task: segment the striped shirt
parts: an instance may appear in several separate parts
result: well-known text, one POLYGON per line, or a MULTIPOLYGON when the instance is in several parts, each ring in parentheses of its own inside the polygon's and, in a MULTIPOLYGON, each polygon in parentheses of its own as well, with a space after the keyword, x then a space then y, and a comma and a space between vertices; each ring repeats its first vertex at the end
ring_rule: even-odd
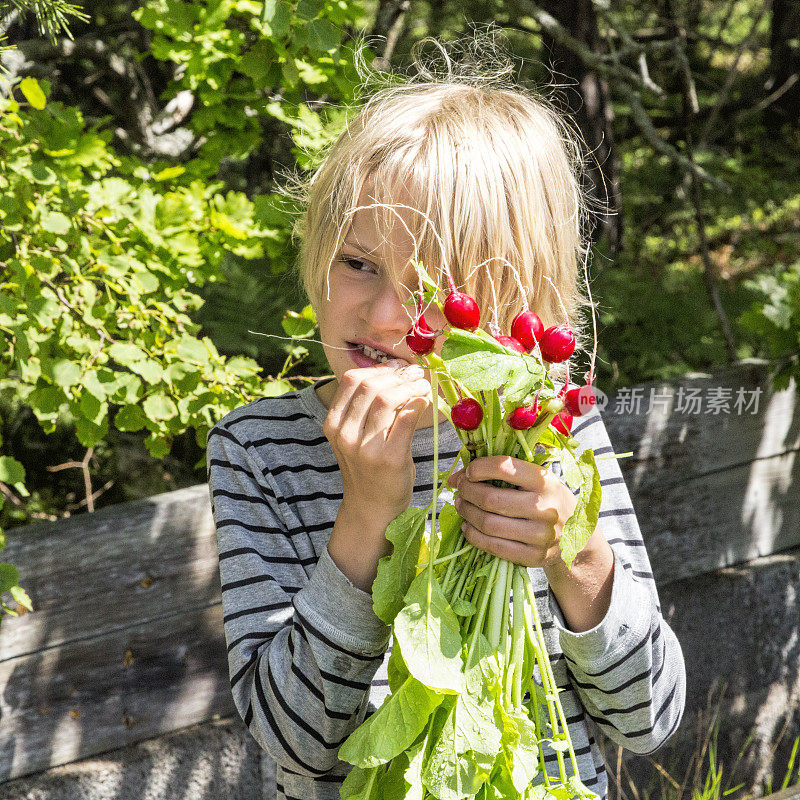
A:
MULTIPOLYGON (((338 800, 340 784, 351 767, 336 757, 341 743, 388 695, 387 663, 391 630, 373 612, 371 595, 353 586, 332 560, 326 549, 342 497, 342 480, 336 459, 322 428, 327 411, 311 386, 278 397, 259 399, 228 414, 209 432, 207 458, 209 486, 217 533, 223 608, 232 693, 236 707, 257 743, 275 760, 278 800, 338 800)), ((636 753, 651 753, 677 729, 685 703, 685 669, 680 645, 661 614, 655 583, 630 497, 616 458, 598 459, 602 491, 599 526, 614 550, 615 560, 611 605, 603 620, 589 632, 570 632, 541 569, 530 569, 553 669, 584 783, 603 798, 607 793, 607 775, 591 729, 596 724, 611 740, 636 753)), ((432 497, 433 427, 416 430, 411 447, 416 473, 412 505, 425 508, 432 497)), ((590 446, 598 457, 614 453, 599 411, 595 408, 575 423, 572 433, 583 449, 590 446)), ((439 469, 450 468, 461 445, 449 421, 439 425, 439 469)), ((556 775, 556 754, 545 747, 546 761, 556 775)), ((438 503, 452 501, 452 491, 445 486, 438 503)), ((560 464, 550 467, 561 478, 560 464)))

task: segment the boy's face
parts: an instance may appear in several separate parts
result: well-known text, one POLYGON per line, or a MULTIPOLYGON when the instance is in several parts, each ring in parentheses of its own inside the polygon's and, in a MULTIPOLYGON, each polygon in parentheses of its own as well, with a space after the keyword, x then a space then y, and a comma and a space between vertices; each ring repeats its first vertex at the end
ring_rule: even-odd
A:
MULTIPOLYGON (((378 366, 380 362, 373 360, 374 352, 365 353, 362 346, 368 346, 410 363, 417 363, 415 354, 408 347, 405 338, 411 327, 415 308, 405 304, 418 286, 416 272, 409 262, 414 253, 413 240, 398 218, 390 233, 383 234, 380 209, 359 208, 353 217, 352 226, 330 268, 327 285, 323 287, 323 301, 317 312, 320 334, 328 361, 338 381, 348 369, 378 366), (402 296, 398 295, 391 278, 392 274, 398 275, 405 288, 401 288, 402 296)), ((430 328, 441 331, 446 321, 436 305, 431 305, 425 312, 425 318, 430 328)), ((406 208, 396 208, 396 212, 409 229, 418 221, 418 215, 406 208)), ((359 200, 359 207, 374 204, 367 182, 359 200)), ((435 350, 440 353, 444 337, 438 337, 435 350)), ((415 205, 407 197, 398 201, 407 205, 415 205)))

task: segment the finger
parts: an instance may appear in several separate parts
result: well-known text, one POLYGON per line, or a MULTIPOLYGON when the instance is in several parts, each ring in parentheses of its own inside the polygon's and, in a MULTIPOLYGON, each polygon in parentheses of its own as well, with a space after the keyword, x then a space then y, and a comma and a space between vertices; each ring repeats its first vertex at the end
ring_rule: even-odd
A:
POLYGON ((410 383, 386 388, 374 397, 364 416, 362 437, 365 444, 377 438, 382 445, 387 441, 391 428, 395 422, 397 413, 405 406, 408 401, 416 397, 423 398, 430 392, 430 385, 424 378, 410 383))
POLYGON ((386 442, 386 447, 392 449, 396 448, 403 452, 409 452, 417 424, 423 412, 432 405, 428 397, 414 397, 409 400, 397 414, 387 437, 386 442))
MULTIPOLYGON (((368 415, 377 397, 383 396, 394 387, 409 384, 396 369, 364 368, 364 372, 368 371, 372 374, 352 376, 346 383, 355 383, 350 395, 347 405, 342 413, 340 426, 343 434, 351 441, 363 438, 368 415)), ((418 387, 414 390, 417 394, 421 393, 422 387, 418 387)), ((343 379, 347 378, 352 371, 348 371, 343 379)), ((394 419, 392 414, 388 424, 394 419)), ((421 377, 419 380, 427 384, 421 377)), ((392 410, 399 404, 395 403, 392 410)), ((416 384, 417 380, 410 383, 416 384)))
POLYGON ((477 529, 487 535, 499 538, 518 541, 530 546, 545 547, 552 545, 555 540, 555 531, 553 526, 538 520, 514 518, 488 512, 470 503, 459 496, 455 501, 455 507, 459 515, 477 529))
POLYGON ((545 552, 531 547, 520 542, 489 536, 468 523, 465 522, 461 529, 465 538, 469 543, 494 556, 500 557, 521 565, 531 567, 538 567, 543 565, 545 561, 545 552))
POLYGON ((459 489, 459 483, 462 481, 465 471, 463 467, 452 474, 447 480, 448 486, 452 489, 459 489))
POLYGON ((459 497, 484 511, 512 518, 539 520, 553 526, 559 521, 559 511, 546 490, 541 492, 518 488, 509 489, 495 486, 489 483, 471 481, 464 477, 460 481, 458 487, 459 497))
POLYGON ((499 455, 477 458, 470 462, 466 470, 466 477, 471 481, 478 481, 501 480, 530 491, 542 490, 544 484, 544 480, 548 470, 536 464, 508 456, 499 455))

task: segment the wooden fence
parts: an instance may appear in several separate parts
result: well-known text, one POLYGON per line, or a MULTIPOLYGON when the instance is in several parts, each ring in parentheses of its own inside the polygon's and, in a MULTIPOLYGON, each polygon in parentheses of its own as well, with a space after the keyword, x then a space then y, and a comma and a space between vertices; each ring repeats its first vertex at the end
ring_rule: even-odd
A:
MULTIPOLYGON (((10 532, 4 558, 19 566, 35 612, 4 620, 0 629, 0 783, 197 723, 234 714, 228 682, 215 539, 206 484, 52 523, 36 524, 10 532)), ((620 462, 634 501, 662 595, 682 594, 687 581, 779 552, 800 563, 800 397, 794 388, 771 394, 764 363, 748 362, 710 376, 692 376, 675 383, 645 386, 611 397, 603 415, 617 452, 633 451, 635 455, 620 462), (738 392, 750 400, 760 390, 757 409, 735 409, 738 392), (700 395, 701 409, 682 410, 681 401, 700 395), (728 412, 707 411, 727 395, 730 399, 728 412)), ((790 666, 796 684, 800 678, 796 654, 790 666)), ((685 654, 692 645, 682 638, 685 654)))

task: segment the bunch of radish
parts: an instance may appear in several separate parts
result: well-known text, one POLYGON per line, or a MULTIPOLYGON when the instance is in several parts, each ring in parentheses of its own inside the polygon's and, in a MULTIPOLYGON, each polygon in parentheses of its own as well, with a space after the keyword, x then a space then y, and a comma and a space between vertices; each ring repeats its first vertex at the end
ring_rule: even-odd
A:
MULTIPOLYGON (((383 798, 510 800, 596 798, 580 779, 577 762, 546 647, 528 569, 480 550, 464 540, 459 514, 449 502, 437 515, 439 488, 455 469, 438 472, 438 416, 434 413, 433 497, 427 509, 410 508, 391 523, 386 534, 395 549, 381 560, 373 589, 374 612, 392 627, 393 647, 388 664, 390 694, 382 706, 343 743, 338 756, 354 766, 341 789, 342 800, 376 800, 383 798), (555 753, 556 774, 544 756, 555 753)), ((406 342, 431 375, 432 397, 438 407, 441 387, 449 417, 463 444, 459 457, 465 467, 475 457, 505 454, 545 466, 560 460, 567 485, 578 491, 576 511, 564 524, 559 541, 562 557, 569 566, 597 526, 601 487, 592 449, 576 454, 577 443, 570 435, 573 418, 589 411, 595 400, 591 384, 567 390, 570 375, 559 390, 548 373, 549 365, 567 361, 575 350, 575 339, 567 324, 545 328, 536 313, 524 308, 513 321, 509 335, 481 330, 478 304, 449 280, 450 291, 440 304, 438 288, 421 264, 416 264, 420 280, 416 316, 406 342), (423 314, 424 303, 438 303, 449 325, 442 331, 431 331, 423 314), (445 337, 440 356, 434 352, 437 336, 445 337)))

